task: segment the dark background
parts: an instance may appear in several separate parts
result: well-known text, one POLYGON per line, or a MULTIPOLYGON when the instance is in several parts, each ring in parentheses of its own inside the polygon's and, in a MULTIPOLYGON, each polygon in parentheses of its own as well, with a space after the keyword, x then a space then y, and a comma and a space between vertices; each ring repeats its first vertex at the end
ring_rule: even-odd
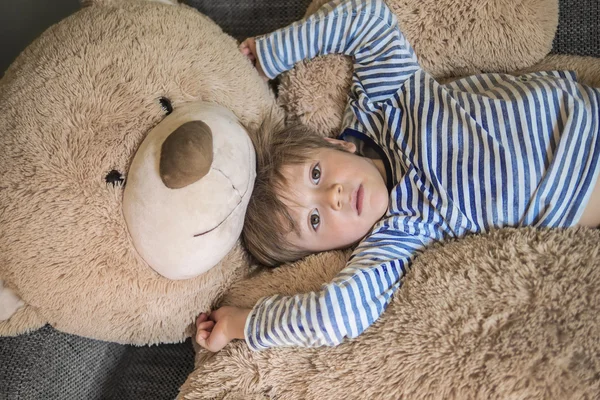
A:
MULTIPOLYGON (((80 9, 79 0, 0 0, 0 36, 2 43, 0 50, 0 77, 4 72, 21 51, 50 26, 80 9)), ((265 0, 237 0, 234 13, 230 2, 221 0, 187 0, 186 2, 212 18, 223 27, 225 31, 240 40, 246 37, 268 32, 288 24, 302 17, 311 0, 300 0, 294 1, 291 7, 289 1, 265 0)))
MULTIPOLYGON (((78 10, 79 0, 0 0, 0 36, 2 43, 0 50, 0 74, 2 74, 19 53, 33 40, 49 26, 78 10)), ((302 17, 311 0, 298 0, 290 7, 290 1, 266 0, 237 0, 235 12, 232 11, 230 2, 219 0, 187 0, 186 2, 210 16, 222 26, 224 30, 239 39, 249 36, 268 32, 302 17)), ((584 55, 600 56, 600 24, 598 20, 600 0, 560 0, 561 18, 553 52, 584 55)))

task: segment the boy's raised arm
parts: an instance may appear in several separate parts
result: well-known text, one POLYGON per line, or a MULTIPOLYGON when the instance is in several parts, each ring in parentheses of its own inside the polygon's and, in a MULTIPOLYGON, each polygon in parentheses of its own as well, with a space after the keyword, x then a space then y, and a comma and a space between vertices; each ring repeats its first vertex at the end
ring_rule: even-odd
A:
POLYGON ((339 53, 354 56, 355 70, 361 67, 368 67, 371 74, 385 74, 387 79, 397 80, 399 84, 420 68, 412 48, 399 30, 395 15, 388 8, 383 0, 335 0, 326 4, 314 14, 303 20, 264 36, 256 38, 256 48, 258 60, 268 78, 273 78, 283 72, 292 68, 297 62, 332 53, 339 53), (379 67, 381 71, 374 70, 379 67))

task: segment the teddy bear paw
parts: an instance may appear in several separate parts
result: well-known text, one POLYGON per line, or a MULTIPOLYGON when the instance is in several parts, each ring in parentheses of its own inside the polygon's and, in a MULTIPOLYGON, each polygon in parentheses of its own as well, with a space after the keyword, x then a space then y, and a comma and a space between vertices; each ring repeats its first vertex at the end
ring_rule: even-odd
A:
POLYGON ((24 303, 16 294, 13 290, 5 287, 2 280, 0 280, 0 321, 8 320, 24 303))

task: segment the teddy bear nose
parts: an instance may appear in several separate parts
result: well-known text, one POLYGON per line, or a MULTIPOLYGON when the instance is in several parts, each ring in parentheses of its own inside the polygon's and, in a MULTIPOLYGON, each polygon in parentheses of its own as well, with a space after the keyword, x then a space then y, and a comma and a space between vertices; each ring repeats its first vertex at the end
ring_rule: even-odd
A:
POLYGON ((160 158, 159 171, 162 181, 168 188, 177 189, 185 187, 197 181, 206 175, 210 170, 213 159, 213 138, 212 133, 208 125, 202 121, 189 121, 179 127, 169 135, 162 145, 160 158))

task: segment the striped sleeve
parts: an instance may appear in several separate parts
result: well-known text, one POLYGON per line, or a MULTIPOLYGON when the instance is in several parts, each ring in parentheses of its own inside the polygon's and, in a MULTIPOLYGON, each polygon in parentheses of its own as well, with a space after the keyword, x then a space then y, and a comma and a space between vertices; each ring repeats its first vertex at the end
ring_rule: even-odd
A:
POLYGON ((379 318, 389 303, 394 292, 400 285, 400 280, 414 256, 425 247, 423 242, 417 237, 394 231, 378 233, 368 237, 358 247, 347 265, 332 282, 324 285, 319 291, 291 296, 278 295, 261 299, 251 312, 246 321, 245 338, 251 350, 261 350, 276 346, 291 346, 314 347, 326 345, 333 346, 342 342, 345 337, 356 337, 379 318))
POLYGON ((300 61, 332 53, 340 53, 354 57, 355 71, 367 89, 378 80, 385 79, 389 81, 388 87, 398 86, 412 74, 420 68, 412 48, 399 30, 395 15, 388 8, 383 0, 348 0, 330 2, 306 19, 262 37, 257 38, 257 56, 266 75, 272 78, 291 68, 300 61))

